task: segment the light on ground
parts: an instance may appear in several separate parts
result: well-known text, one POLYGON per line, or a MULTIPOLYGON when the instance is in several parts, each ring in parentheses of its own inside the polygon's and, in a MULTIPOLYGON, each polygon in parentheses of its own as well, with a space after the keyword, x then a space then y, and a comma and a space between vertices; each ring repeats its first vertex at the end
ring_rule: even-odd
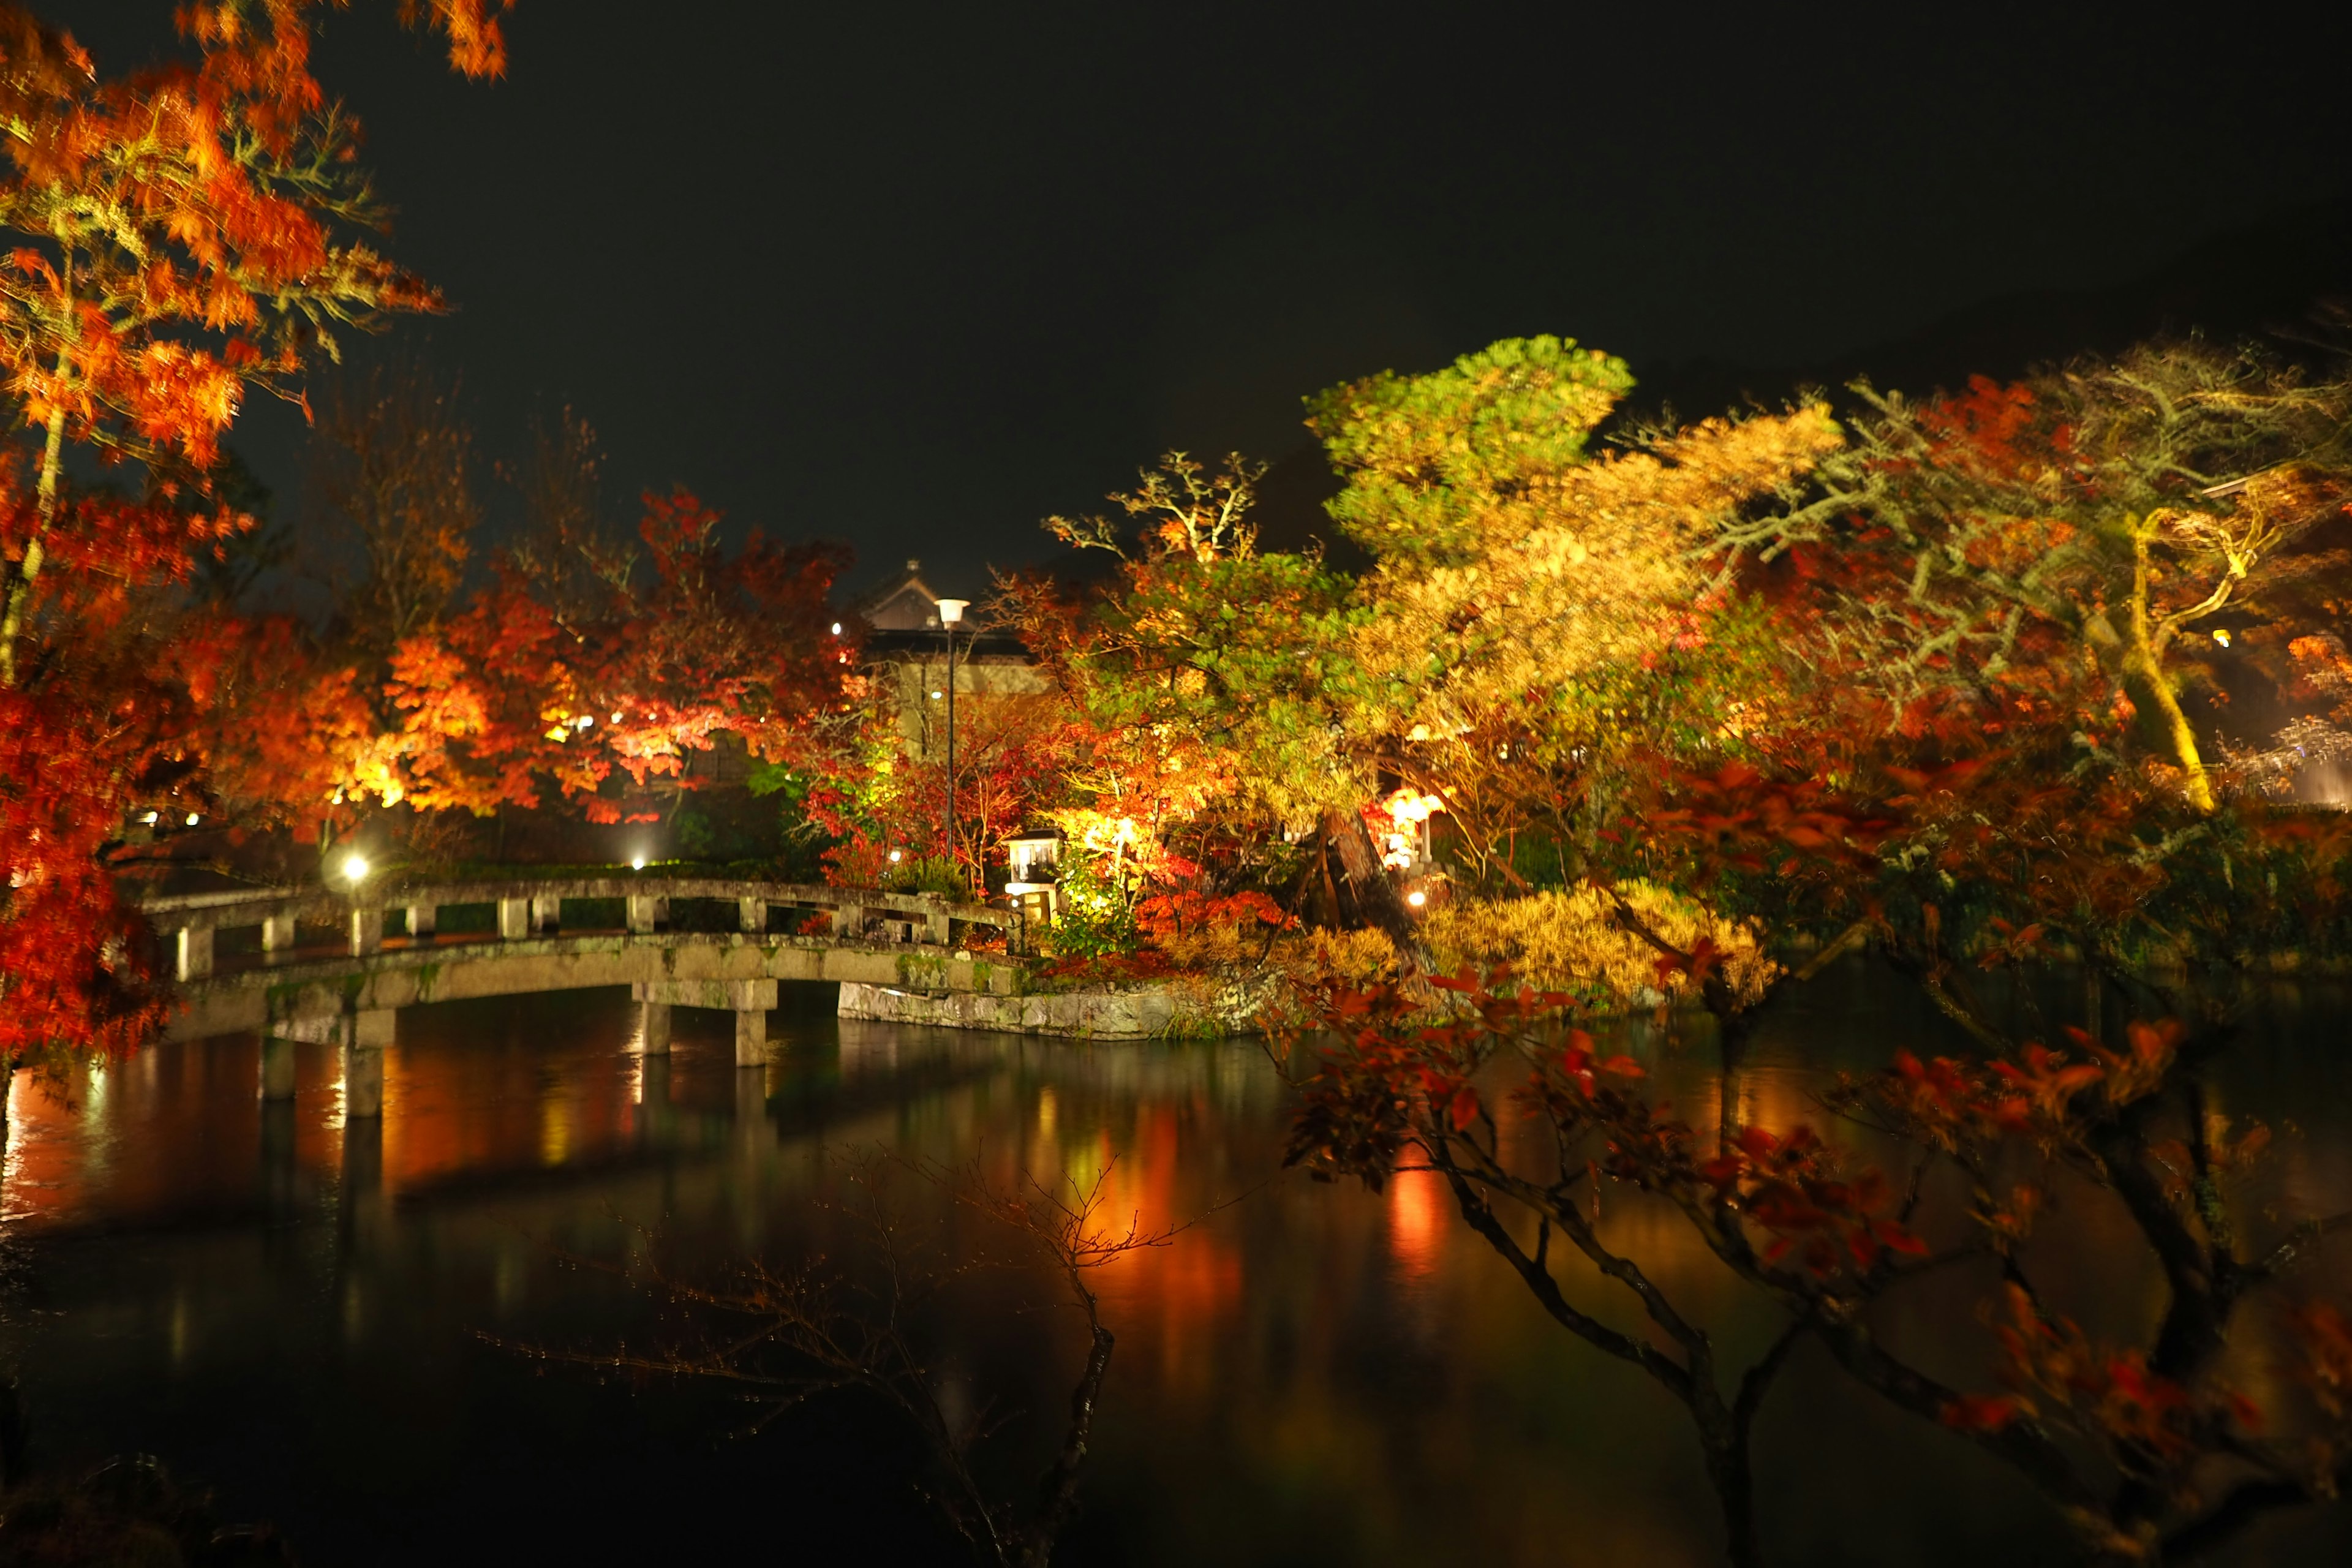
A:
POLYGON ((647 863, 644 855, 639 855, 633 858, 631 864, 633 870, 643 870, 647 863))
POLYGON ((346 856, 341 864, 341 873, 348 880, 356 883, 363 879, 369 873, 370 866, 366 858, 356 851, 346 856))

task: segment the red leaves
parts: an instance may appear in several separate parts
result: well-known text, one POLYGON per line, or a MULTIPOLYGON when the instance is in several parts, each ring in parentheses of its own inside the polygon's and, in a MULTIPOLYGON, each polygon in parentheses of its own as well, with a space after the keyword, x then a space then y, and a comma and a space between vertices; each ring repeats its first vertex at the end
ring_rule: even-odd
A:
POLYGON ((2310 1302, 2294 1307, 2287 1314, 2287 1324, 2300 1353, 2295 1373, 2324 1413, 2337 1422, 2352 1417, 2352 1322, 2339 1308, 2326 1302, 2310 1302))
POLYGON ((1944 1425, 1955 1430, 1973 1435, 1998 1434, 2021 1416, 2032 1413, 2030 1403, 2016 1395, 1961 1395, 1946 1404, 1939 1416, 1944 1425))
POLYGON ((1783 1137, 1760 1127, 1741 1128, 1722 1152, 1700 1165, 1699 1173, 1719 1205, 1737 1210, 1743 1219, 1770 1234, 1761 1256, 1766 1263, 1776 1265, 1793 1255, 1814 1279, 1826 1279, 1850 1267, 1864 1270, 1876 1267, 1885 1253, 1924 1257, 1927 1246, 1896 1219, 1883 1212, 1891 1201, 1883 1174, 1872 1168, 1846 1177, 1838 1154, 1801 1124, 1783 1137))
POLYGON ((1702 990, 1710 976, 1719 970, 1727 955, 1709 936, 1702 934, 1688 953, 1665 953, 1654 962, 1661 990, 1677 976, 1685 977, 1694 991, 1702 990))
MULTIPOLYGON (((2067 1031, 2083 1058, 2032 1042, 2023 1047, 2015 1058, 1982 1063, 1945 1057, 1925 1062, 1908 1050, 1898 1051, 1891 1069, 1841 1091, 1892 1111, 1909 1131, 1936 1148, 1954 1149, 1964 1143, 1988 1144, 2021 1134, 2048 1144, 2076 1142, 2087 1122, 2157 1091, 2172 1065, 2187 1028, 2175 1019, 2154 1023, 2135 1021, 2126 1026, 2127 1048, 2106 1051, 2078 1028, 2067 1031)), ((2267 1133, 2250 1136, 2249 1155, 2261 1148, 2267 1133)))
POLYGON ((2152 1371, 2144 1352, 2095 1345, 2071 1320, 2044 1312, 2024 1290, 2012 1283, 2004 1287, 2000 1310, 1991 1322, 2002 1354, 2001 1377, 2014 1391, 2007 1396, 1966 1396, 1945 1407, 1945 1423, 1965 1432, 1996 1432, 2015 1419, 2029 1416, 2054 1421, 2097 1443, 2126 1470, 2150 1479, 2171 1477, 2178 1485, 2201 1456, 2229 1449, 2240 1436, 2258 1433, 2265 1424, 2263 1411, 2247 1396, 2215 1383, 2192 1387, 2152 1371))
POLYGON ((1144 898, 1136 906, 1137 924, 1150 935, 1158 938, 1217 929, 1230 929, 1255 923, 1280 930, 1295 928, 1299 922, 1266 894, 1252 890, 1213 899, 1193 889, 1144 898))

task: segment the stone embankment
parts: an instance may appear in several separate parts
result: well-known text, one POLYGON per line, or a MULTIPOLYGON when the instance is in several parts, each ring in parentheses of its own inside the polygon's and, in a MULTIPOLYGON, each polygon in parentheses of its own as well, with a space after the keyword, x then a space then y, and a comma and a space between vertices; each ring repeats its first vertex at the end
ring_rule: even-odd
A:
POLYGON ((873 984, 842 983, 838 1008, 840 1016, 935 1026, 1111 1041, 1209 1037, 1257 1032, 1259 1016, 1270 982, 1260 978, 1222 982, 1188 979, 1169 984, 1009 995, 918 990, 873 984))

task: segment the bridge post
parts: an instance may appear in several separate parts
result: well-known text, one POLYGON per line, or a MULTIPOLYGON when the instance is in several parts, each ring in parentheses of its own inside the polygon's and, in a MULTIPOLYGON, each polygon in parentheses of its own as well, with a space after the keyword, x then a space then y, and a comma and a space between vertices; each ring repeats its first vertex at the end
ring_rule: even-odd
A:
POLYGON ((626 900, 627 912, 627 929, 634 933, 652 933, 657 923, 667 917, 667 900, 658 897, 632 895, 626 900))
POLYGON ((211 975, 214 965, 215 931, 211 927, 182 927, 176 934, 176 977, 183 982, 211 975))
POLYGON ((744 933, 763 934, 767 931, 768 915, 768 903, 764 898, 745 896, 739 899, 739 929, 744 933))
POLYGON ((260 1075, 260 1094, 265 1101, 290 1100, 295 1091, 295 1043, 291 1038, 273 1034, 265 1036, 261 1047, 260 1075))
POLYGON ((382 952, 383 912, 380 908, 361 907, 351 911, 349 952, 352 957, 366 956, 382 952))
POLYGON ((498 931, 501 940, 515 940, 530 935, 530 900, 523 899, 499 899, 498 902, 498 931))
POLYGON ((296 915, 290 909, 270 912, 263 920, 261 941, 266 963, 278 962, 296 946, 296 915))
POLYGON ((532 934, 552 934, 561 929, 561 897, 533 897, 530 901, 530 922, 532 934))
POLYGON ((849 941, 862 939, 865 928, 866 910, 857 905, 839 905, 834 910, 834 933, 836 941, 849 941))
POLYGON ((414 942, 432 937, 436 932, 437 918, 437 906, 427 904, 412 904, 406 908, 406 927, 409 937, 414 942))
POLYGON ((926 912, 927 937, 933 944, 945 945, 950 942, 950 917, 944 910, 936 910, 926 912))

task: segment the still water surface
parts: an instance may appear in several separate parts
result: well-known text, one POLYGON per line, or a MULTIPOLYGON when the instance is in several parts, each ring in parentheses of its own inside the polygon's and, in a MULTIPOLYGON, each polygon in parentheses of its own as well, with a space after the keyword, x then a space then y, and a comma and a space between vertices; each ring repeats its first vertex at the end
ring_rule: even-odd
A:
MULTIPOLYGON (((775 1015, 770 1066, 739 1072, 727 1016, 681 1011, 670 1058, 637 1055, 626 994, 604 991, 409 1009, 387 1057, 382 1121, 344 1121, 336 1052, 305 1045, 292 1104, 259 1102, 256 1037, 165 1046, 76 1079, 62 1100, 20 1074, 9 1098, 0 1317, 37 1460, 64 1468, 140 1450, 215 1491, 223 1517, 276 1522, 307 1563, 714 1561, 744 1553, 827 1561, 849 1540, 869 1562, 955 1560, 908 1489, 907 1458, 888 1427, 852 1405, 820 1404, 739 1438, 753 1410, 707 1386, 632 1386, 537 1362, 488 1340, 592 1348, 658 1338, 660 1315, 641 1291, 572 1259, 628 1260, 650 1245, 681 1273, 710 1278, 734 1257, 791 1259, 841 1240, 827 1152, 879 1146, 949 1163, 1087 1176, 1112 1160, 1109 1208, 1151 1224, 1219 1209, 1169 1247, 1122 1261, 1103 1280, 1107 1321, 1119 1337, 1078 1523, 1056 1561, 1078 1563, 1706 1563, 1717 1559, 1714 1512, 1681 1412, 1641 1377, 1565 1337, 1459 1219, 1430 1177, 1403 1176, 1381 1196, 1277 1176, 1286 1094, 1254 1042, 1092 1047, 835 1020, 817 987, 775 1015)), ((1950 1437, 1875 1405, 1801 1352, 1759 1424, 1763 1532, 1777 1562, 1898 1563, 2065 1561, 2068 1542, 2034 1498, 1950 1437)), ((2286 995, 2229 1073, 2229 1104, 2294 1124, 2259 1201, 2283 1212, 2352 1205, 2352 1093, 2338 992, 2286 995)), ((1740 1092, 1755 1120, 1819 1119, 1808 1095, 1836 1066, 1874 1067, 1897 1044, 1932 1044, 1931 1026, 1857 966, 1779 1021, 1740 1092)), ((1068 1321, 986 1291, 947 1328, 947 1360, 970 1392, 1015 1411, 1005 1450, 1034 1463, 1079 1351, 1068 1321)), ((1774 1319, 1658 1214, 1627 1207, 1606 1224, 1738 1359, 1765 1343, 1774 1319)), ((2153 1282, 2091 1215, 2083 1247, 2049 1266, 2119 1332, 2134 1330, 2154 1301, 2153 1282)), ((2266 1526, 2227 1560, 2286 1564, 2352 1562, 2352 1508, 2266 1526)), ((1883 1331, 1924 1354, 1972 1337, 1968 1297, 1892 1306, 1883 1331)), ((1699 1048, 1637 1032, 1631 1045, 1708 1121, 1699 1048)), ((947 1210, 920 1183, 894 1187, 894 1203, 947 1210)), ((1588 1274, 1573 1286, 1585 1305, 1609 1300, 1588 1274)), ((2352 1286, 2340 1261, 2315 1285, 2352 1286)))

